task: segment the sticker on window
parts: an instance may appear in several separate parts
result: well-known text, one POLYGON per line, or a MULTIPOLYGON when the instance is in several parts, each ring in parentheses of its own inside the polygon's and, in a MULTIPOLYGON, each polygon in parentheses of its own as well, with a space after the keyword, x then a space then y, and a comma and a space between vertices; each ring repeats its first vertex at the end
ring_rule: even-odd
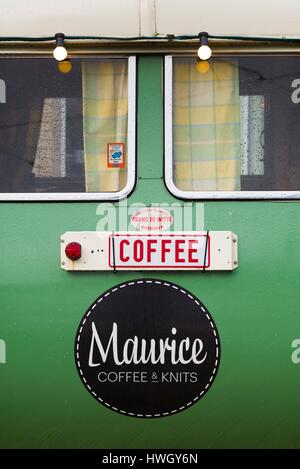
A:
POLYGON ((124 143, 108 143, 107 146, 107 167, 110 168, 122 168, 125 166, 124 147, 124 143))

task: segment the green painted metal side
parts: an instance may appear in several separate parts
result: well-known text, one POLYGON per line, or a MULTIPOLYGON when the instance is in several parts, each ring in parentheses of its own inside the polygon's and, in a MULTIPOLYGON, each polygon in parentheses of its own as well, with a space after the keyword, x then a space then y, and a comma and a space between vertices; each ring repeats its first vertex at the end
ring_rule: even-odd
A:
MULTIPOLYGON (((239 235, 239 268, 232 273, 158 272, 79 273, 73 274, 61 270, 59 264, 59 235, 69 230, 95 230, 98 219, 95 203, 1 203, 0 208, 0 337, 7 343, 7 363, 0 366, 0 447, 85 448, 169 448, 300 447, 300 413, 299 408, 300 366, 292 363, 292 340, 300 336, 300 204, 289 202, 205 202, 205 229, 232 230, 239 235), (83 387, 77 374, 73 357, 74 336, 81 317, 95 298, 114 284, 141 276, 168 279, 190 290, 203 301, 213 316, 220 334, 222 349, 221 365, 215 382, 208 394, 195 405, 180 414, 160 419, 144 420, 119 415, 98 404, 83 387)), ((162 177, 163 146, 162 61, 160 57, 140 57, 138 68, 138 184, 128 202, 175 202, 165 188, 162 177)))

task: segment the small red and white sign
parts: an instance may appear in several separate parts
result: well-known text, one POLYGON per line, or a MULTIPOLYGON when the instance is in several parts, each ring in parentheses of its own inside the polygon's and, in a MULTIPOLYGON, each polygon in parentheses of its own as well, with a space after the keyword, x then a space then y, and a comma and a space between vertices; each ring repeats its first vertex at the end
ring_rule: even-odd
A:
POLYGON ((166 210, 161 208, 155 207, 149 208, 144 208, 134 213, 131 217, 131 223, 137 230, 142 231, 163 231, 169 229, 173 222, 173 216, 166 210))
POLYGON ((107 146, 107 167, 110 168, 122 168, 125 166, 124 143, 117 142, 115 143, 108 143, 107 146))
POLYGON ((209 268, 210 264, 210 237, 206 234, 194 234, 190 235, 186 234, 158 234, 158 235, 142 233, 136 234, 130 234, 112 234, 109 239, 109 266, 113 268, 123 269, 133 268, 137 269, 162 268, 198 269, 209 268))

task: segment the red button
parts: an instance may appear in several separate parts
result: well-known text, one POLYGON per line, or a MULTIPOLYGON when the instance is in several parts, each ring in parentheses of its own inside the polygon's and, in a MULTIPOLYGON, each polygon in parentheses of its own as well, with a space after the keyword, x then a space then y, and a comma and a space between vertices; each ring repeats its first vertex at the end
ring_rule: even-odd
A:
POLYGON ((78 260, 81 256, 81 246, 79 243, 75 242, 72 242, 68 244, 65 249, 65 253, 68 258, 73 261, 78 260))

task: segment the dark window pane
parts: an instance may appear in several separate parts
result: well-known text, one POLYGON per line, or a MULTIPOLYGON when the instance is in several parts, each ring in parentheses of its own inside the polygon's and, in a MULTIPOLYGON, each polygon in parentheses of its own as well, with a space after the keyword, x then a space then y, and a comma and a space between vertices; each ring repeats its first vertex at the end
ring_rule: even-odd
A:
POLYGON ((218 57, 211 60, 209 70, 200 73, 196 58, 173 58, 173 175, 176 186, 182 190, 207 191, 264 191, 300 191, 300 58, 296 56, 274 56, 252 57, 218 57))
POLYGON ((127 176, 127 167, 107 167, 107 143, 122 141, 126 150, 127 140, 127 59, 72 59, 72 70, 68 73, 60 72, 56 61, 52 59, 6 58, 0 60, 0 192, 113 192, 121 190, 126 184, 127 176))

